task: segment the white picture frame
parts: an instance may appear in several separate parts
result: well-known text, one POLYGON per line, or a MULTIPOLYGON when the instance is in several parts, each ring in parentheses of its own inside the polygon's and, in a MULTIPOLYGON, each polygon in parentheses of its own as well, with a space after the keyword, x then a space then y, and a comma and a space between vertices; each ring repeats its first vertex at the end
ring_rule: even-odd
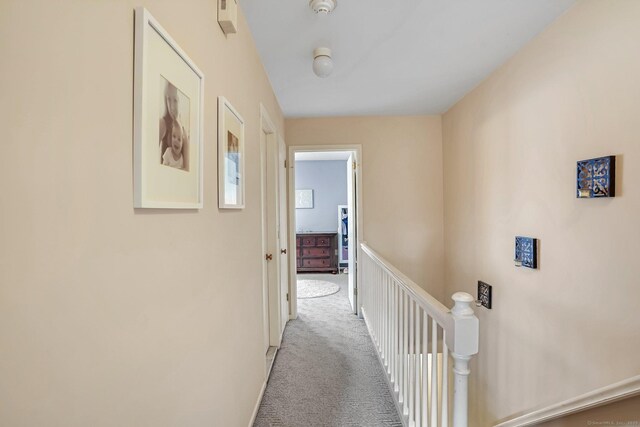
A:
POLYGON ((219 96, 218 101, 218 205, 220 209, 243 209, 245 205, 245 150, 244 121, 242 117, 225 97, 219 96))
POLYGON ((199 209, 203 207, 203 140, 204 74, 144 7, 135 8, 134 111, 134 151, 133 155, 134 183, 134 208, 185 209, 199 209))
POLYGON ((301 189, 299 190, 295 190, 295 205, 296 209, 313 209, 314 205, 313 204, 313 189, 301 189))

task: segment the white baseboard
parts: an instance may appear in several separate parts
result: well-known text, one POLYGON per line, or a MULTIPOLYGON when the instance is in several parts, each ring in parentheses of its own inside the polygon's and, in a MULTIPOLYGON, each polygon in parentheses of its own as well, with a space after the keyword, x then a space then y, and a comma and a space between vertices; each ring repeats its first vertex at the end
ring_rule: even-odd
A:
POLYGON ((248 427, 252 427, 255 421, 261 402, 266 388, 267 382, 265 381, 262 386, 255 406, 250 421, 248 425, 248 427))
POLYGON ((604 405, 640 394, 640 375, 610 385, 547 407, 497 424, 493 427, 522 427, 534 425, 600 406, 604 405))

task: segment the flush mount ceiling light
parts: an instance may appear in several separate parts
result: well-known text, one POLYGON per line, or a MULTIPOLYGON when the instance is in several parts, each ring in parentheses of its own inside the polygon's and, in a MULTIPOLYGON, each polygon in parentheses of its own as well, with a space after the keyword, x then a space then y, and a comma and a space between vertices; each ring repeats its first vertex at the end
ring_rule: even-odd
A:
POLYGON ((328 48, 324 48, 320 47, 315 49, 313 53, 314 58, 313 63, 313 70, 315 74, 319 77, 323 78, 328 77, 331 73, 333 69, 333 64, 331 56, 331 50, 328 48))
POLYGON ((309 4, 312 9, 318 14, 322 14, 327 15, 337 7, 337 0, 310 0, 309 4))

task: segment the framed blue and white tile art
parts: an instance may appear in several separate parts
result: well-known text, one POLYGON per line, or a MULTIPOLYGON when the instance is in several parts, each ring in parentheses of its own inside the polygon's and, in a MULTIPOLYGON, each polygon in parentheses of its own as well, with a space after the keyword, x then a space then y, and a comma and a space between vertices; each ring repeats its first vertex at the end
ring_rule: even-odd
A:
POLYGON ((480 304, 488 309, 492 309, 492 286, 482 281, 478 281, 477 292, 477 300, 480 304))
POLYGON ((579 161, 577 163, 577 198, 592 198, 615 197, 615 155, 579 161))
POLYGON ((517 236, 515 239, 515 256, 514 260, 516 266, 521 267, 519 266, 535 269, 537 268, 537 239, 528 237, 517 236))

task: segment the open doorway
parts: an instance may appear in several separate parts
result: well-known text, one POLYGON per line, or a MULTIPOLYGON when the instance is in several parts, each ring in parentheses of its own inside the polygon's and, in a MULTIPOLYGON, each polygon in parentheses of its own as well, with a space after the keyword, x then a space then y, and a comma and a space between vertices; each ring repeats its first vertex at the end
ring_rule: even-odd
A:
POLYGON ((338 293, 347 299, 353 313, 359 314, 358 297, 357 251, 361 226, 358 207, 360 203, 359 191, 360 157, 360 146, 325 146, 321 147, 290 147, 289 158, 291 162, 289 170, 290 230, 290 247, 294 250, 290 258, 291 286, 291 318, 297 317, 299 299, 318 298, 338 293))

